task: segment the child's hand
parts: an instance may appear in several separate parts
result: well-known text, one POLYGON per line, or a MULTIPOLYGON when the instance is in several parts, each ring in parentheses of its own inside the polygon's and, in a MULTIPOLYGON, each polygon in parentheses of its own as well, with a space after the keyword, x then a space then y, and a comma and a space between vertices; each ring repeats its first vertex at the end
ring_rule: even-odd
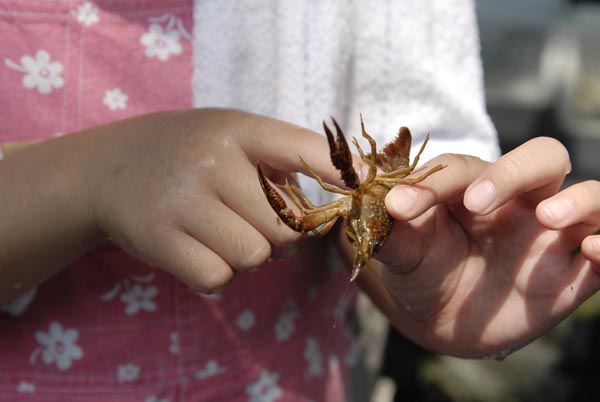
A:
POLYGON ((599 187, 597 182, 577 185, 555 196, 570 166, 568 155, 562 144, 548 138, 537 138, 507 154, 491 165, 476 158, 456 155, 442 155, 431 162, 431 166, 441 163, 448 167, 416 186, 398 186, 389 193, 386 200, 389 211, 398 221, 391 236, 377 256, 386 265, 377 267, 379 279, 371 271, 363 279, 374 298, 396 325, 411 338, 429 348, 450 354, 475 357, 497 354, 524 344, 543 333, 570 313, 584 300, 599 289, 598 254, 591 245, 600 223, 599 187), (563 221, 551 220, 547 212, 552 199, 571 212, 563 221), (576 252, 584 238, 581 255, 576 252))
POLYGON ((99 229, 132 254, 173 273, 199 291, 210 292, 226 286, 233 278, 235 272, 255 269, 266 263, 273 254, 284 255, 297 248, 300 236, 281 223, 265 198, 257 178, 256 163, 260 161, 266 174, 288 174, 302 169, 298 157, 299 153, 323 177, 335 182, 336 173, 329 160, 327 142, 322 136, 277 120, 233 110, 206 109, 182 112, 161 113, 122 122, 98 129, 94 143, 99 174, 91 180, 91 204, 94 220, 99 229))
POLYGON ((338 174, 331 165, 327 141, 321 135, 277 120, 232 110, 203 109, 180 112, 164 112, 123 121, 55 139, 10 154, 0 164, 0 187, 6 196, 0 198, 0 304, 42 282, 65 267, 68 262, 107 237, 134 255, 178 276, 199 291, 210 292, 227 285, 236 272, 260 267, 272 256, 285 256, 296 249, 301 236, 280 223, 261 190, 256 171, 256 163, 260 162, 264 173, 270 178, 301 170, 299 154, 325 179, 339 184, 338 174))
MULTIPOLYGON (((584 234, 593 232, 600 227, 600 181, 590 180, 585 182, 578 183, 541 202, 536 209, 536 214, 540 223, 549 229, 558 230, 563 230, 570 227, 574 230, 580 229, 584 234)), ((596 264, 596 268, 600 267, 600 234, 597 232, 584 238, 581 244, 580 250, 583 256, 596 264)))

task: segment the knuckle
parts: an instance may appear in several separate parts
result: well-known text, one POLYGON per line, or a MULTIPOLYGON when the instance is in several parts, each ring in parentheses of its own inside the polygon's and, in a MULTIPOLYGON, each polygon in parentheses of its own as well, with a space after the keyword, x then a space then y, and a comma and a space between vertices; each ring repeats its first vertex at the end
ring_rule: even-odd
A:
POLYGON ((235 271, 247 271, 259 267, 268 261, 271 253, 271 248, 269 242, 262 236, 258 232, 234 230, 229 227, 222 227, 217 237, 220 239, 219 252, 227 261, 235 271))
POLYGON ((509 178, 512 177, 519 177, 520 173, 528 171, 528 169, 531 164, 531 157, 528 153, 522 152, 517 153, 509 153, 501 157, 497 165, 498 168, 503 177, 509 178))
POLYGON ((579 184, 583 186, 584 186, 595 200, 600 200, 600 181, 596 180, 587 180, 579 184))
POLYGON ((450 164, 454 165, 459 169, 463 171, 469 167, 470 163, 470 158, 474 158, 467 155, 457 154, 444 154, 440 156, 444 158, 443 162, 446 164, 450 165, 450 164))
POLYGON ((577 184, 574 187, 574 191, 578 191, 578 192, 583 200, 583 205, 592 207, 593 206, 600 205, 600 182, 595 180, 588 180, 577 184))
POLYGON ((554 161, 554 166, 560 166, 565 169, 565 173, 569 173, 571 170, 571 165, 570 156, 568 151, 566 147, 558 140, 554 138, 546 136, 542 136, 531 140, 535 144, 537 149, 545 150, 551 156, 554 161))
POLYGON ((255 269, 264 265, 267 263, 271 255, 271 246, 266 240, 255 243, 251 243, 245 244, 238 254, 239 256, 234 263, 234 269, 237 271, 247 271, 255 269))
POLYGON ((194 284, 192 286, 195 290, 197 292, 205 294, 212 294, 221 290, 230 285, 234 278, 234 274, 232 270, 228 269, 211 269, 206 271, 211 273, 209 275, 200 279, 194 284))
POLYGON ((480 165, 483 161, 479 158, 475 156, 466 155, 462 154, 446 153, 447 154, 442 154, 432 160, 432 162, 439 163, 452 167, 452 171, 458 172, 469 173, 468 176, 470 176, 473 171, 477 171, 480 165), (474 163, 475 160, 478 163, 474 163))
POLYGON ((252 141, 254 141, 262 148, 268 147, 273 140, 281 130, 281 127, 277 127, 277 121, 272 119, 263 117, 259 118, 255 116, 251 116, 247 121, 250 129, 249 131, 252 135, 252 141))
POLYGON ((271 256, 271 247, 268 242, 265 241, 264 243, 252 250, 248 250, 246 257, 242 259, 236 268, 241 271, 250 271, 260 267, 266 264, 271 256))

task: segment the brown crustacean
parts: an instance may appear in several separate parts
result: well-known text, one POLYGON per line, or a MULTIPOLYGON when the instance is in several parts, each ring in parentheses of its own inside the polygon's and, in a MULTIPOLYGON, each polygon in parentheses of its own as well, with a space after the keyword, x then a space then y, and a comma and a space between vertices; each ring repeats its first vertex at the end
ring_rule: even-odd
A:
POLYGON ((314 206, 298 187, 289 184, 287 180, 281 185, 300 211, 299 217, 287 205, 283 198, 270 184, 257 163, 257 170, 260 183, 269 203, 282 221, 289 227, 298 232, 312 232, 320 236, 326 235, 340 216, 345 218, 344 229, 354 251, 354 259, 350 282, 354 281, 363 267, 381 247, 391 232, 394 220, 387 211, 384 201, 386 195, 395 184, 417 184, 432 174, 443 169, 445 165, 436 165, 418 177, 410 179, 406 178, 415 168, 429 138, 429 133, 411 165, 409 157, 412 137, 408 128, 401 127, 397 136, 378 153, 375 140, 365 131, 364 123, 361 115, 362 136, 368 141, 370 148, 369 154, 365 154, 354 136, 353 142, 362 160, 369 168, 366 178, 362 183, 352 165, 352 156, 344 135, 336 120, 332 118, 336 131, 335 137, 325 122, 323 124, 330 148, 331 163, 341 172, 341 177, 347 189, 343 189, 326 183, 307 164, 300 156, 300 162, 306 170, 320 185, 324 190, 343 195, 341 198, 320 206, 314 206), (383 172, 378 175, 378 168, 383 172))

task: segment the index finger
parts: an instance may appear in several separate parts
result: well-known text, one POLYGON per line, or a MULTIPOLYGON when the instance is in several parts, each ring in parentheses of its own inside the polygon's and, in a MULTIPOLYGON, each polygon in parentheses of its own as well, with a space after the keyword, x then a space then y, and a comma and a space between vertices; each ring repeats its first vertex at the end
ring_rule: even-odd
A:
POLYGON ((563 181, 565 176, 571 169, 570 159, 566 148, 557 140, 547 137, 538 137, 527 142, 501 157, 484 171, 482 175, 467 188, 464 198, 464 206, 474 214, 486 215, 510 200, 518 196, 522 199, 534 205, 556 193, 563 181))
POLYGON ((252 134, 242 140, 242 145, 250 158, 263 162, 272 168, 286 172, 300 172, 309 175, 300 161, 300 157, 326 182, 332 183, 339 186, 344 185, 340 178, 340 174, 332 165, 328 143, 324 136, 311 130, 276 119, 256 115, 253 123, 252 134))

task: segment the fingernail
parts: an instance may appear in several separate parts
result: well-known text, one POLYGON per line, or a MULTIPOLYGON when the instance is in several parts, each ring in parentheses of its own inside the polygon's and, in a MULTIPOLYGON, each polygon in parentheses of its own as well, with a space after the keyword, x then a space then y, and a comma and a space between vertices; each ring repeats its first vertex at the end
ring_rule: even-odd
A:
POLYGON ((542 211, 547 217, 551 221, 556 224, 561 223, 570 217, 573 212, 573 204, 572 200, 563 198, 550 201, 542 206, 542 211))
POLYGON ((391 194, 392 200, 391 206, 396 214, 403 216, 408 216, 415 207, 417 203, 418 199, 418 195, 416 191, 413 187, 406 186, 393 189, 391 194))
POLYGON ((495 187, 492 182, 488 180, 484 180, 471 189, 465 194, 464 203, 465 207, 471 211, 482 214, 487 212, 492 206, 495 201, 497 196, 495 187))

